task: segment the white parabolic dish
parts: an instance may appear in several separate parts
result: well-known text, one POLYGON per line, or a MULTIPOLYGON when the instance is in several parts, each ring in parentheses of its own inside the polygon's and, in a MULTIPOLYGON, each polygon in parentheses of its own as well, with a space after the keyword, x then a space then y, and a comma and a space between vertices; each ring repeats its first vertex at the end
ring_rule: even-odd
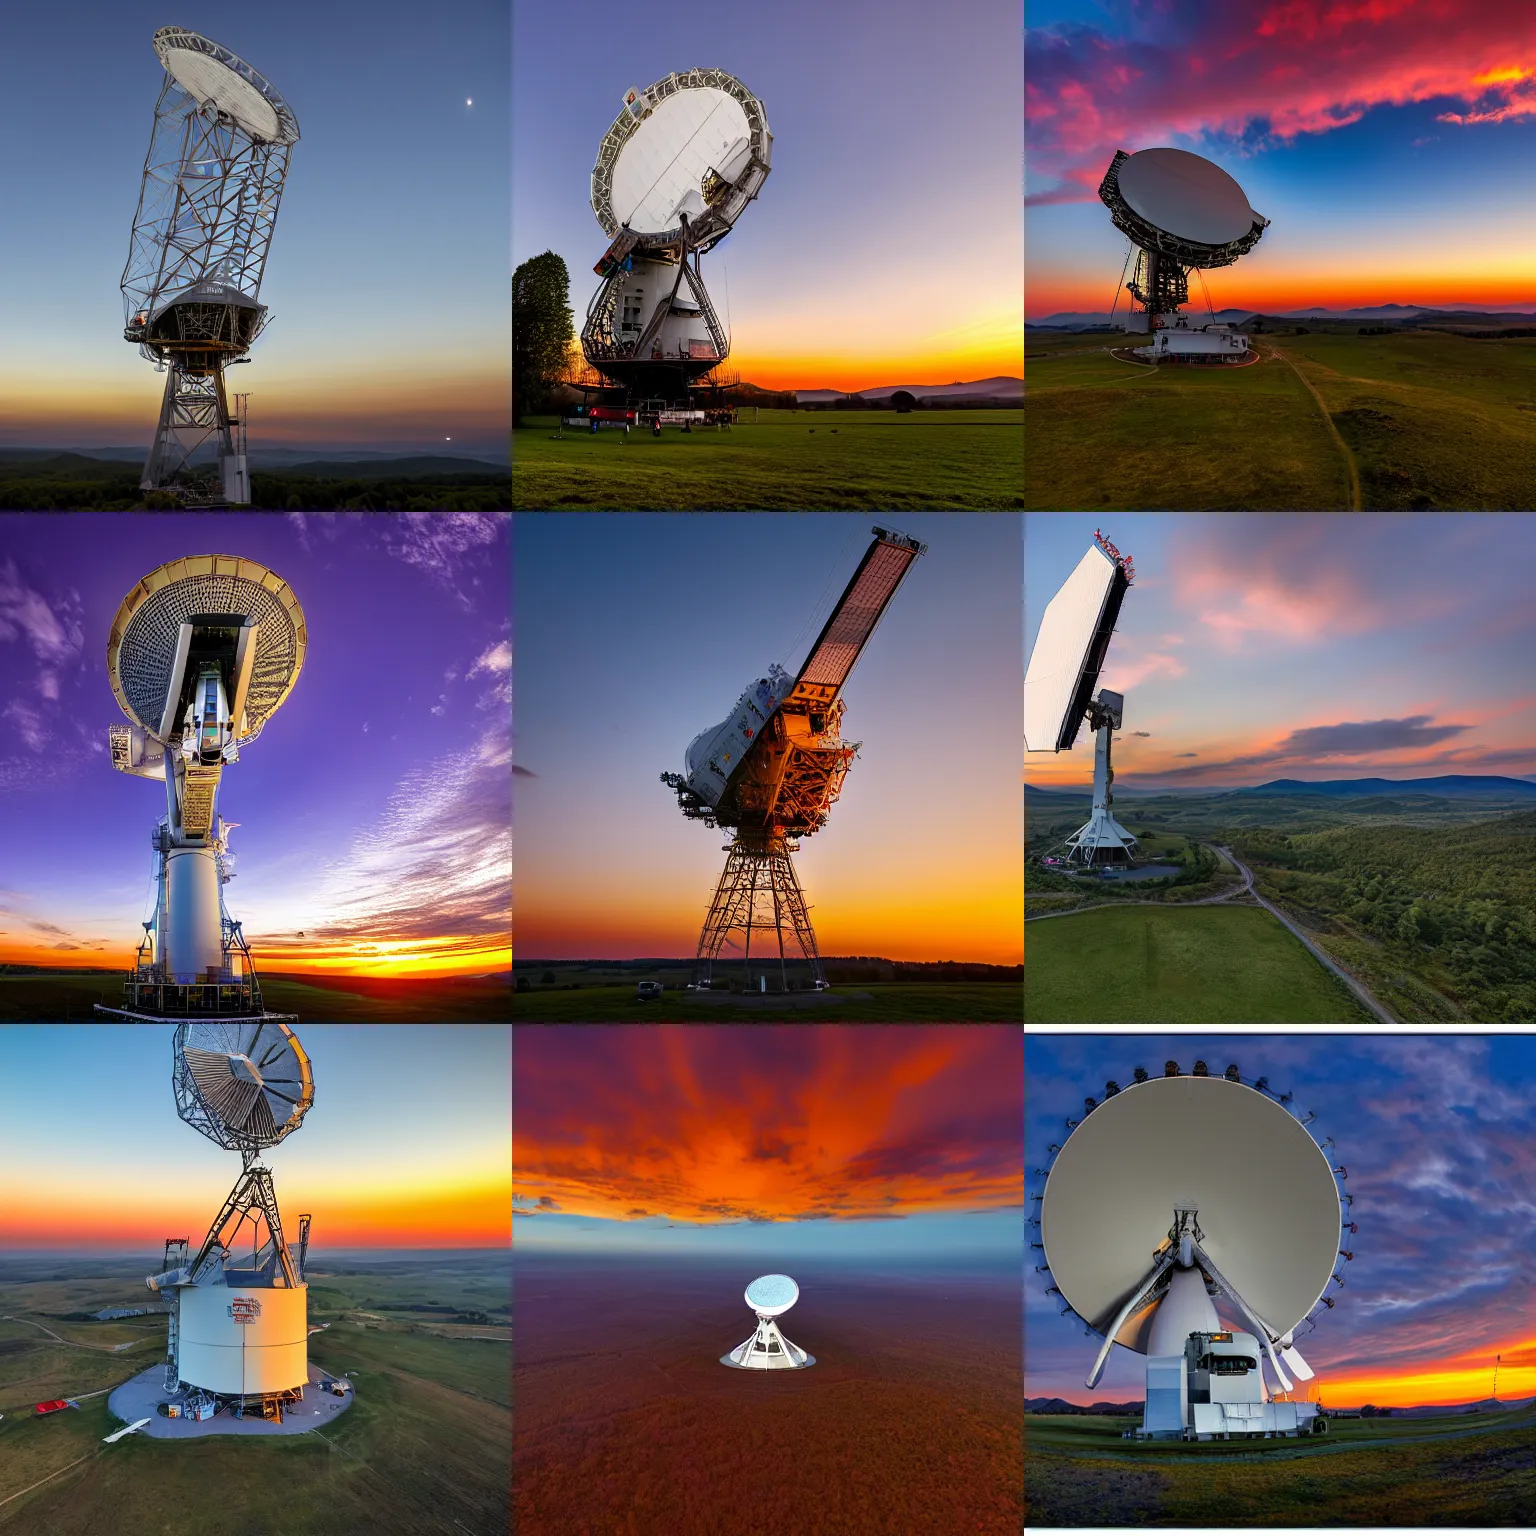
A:
POLYGON ((658 235, 677 227, 681 211, 694 218, 705 211, 704 181, 711 169, 727 181, 735 181, 751 153, 752 131, 743 105, 721 89, 706 87, 683 90, 660 101, 624 145, 613 168, 611 197, 614 217, 640 235, 658 235))
MULTIPOLYGON (((1280 1335, 1292 1330, 1315 1306, 1334 1272, 1341 1232, 1340 1201, 1328 1159, 1306 1130, 1283 1106, 1248 1086, 1217 1077, 1152 1078, 1106 1099, 1073 1130, 1051 1167, 1041 1205, 1041 1240, 1052 1279, 1074 1311, 1102 1333, 1148 1270, 1153 1254, 1167 1238, 1175 1206, 1196 1208, 1205 1251, 1248 1304, 1280 1335)), ((1129 1318, 1117 1340, 1145 1353, 1146 1313, 1129 1318)))
POLYGON ((211 104, 256 139, 268 143, 291 143, 298 139, 297 124, 284 102, 259 74, 236 55, 196 33, 168 27, 155 35, 154 48, 165 69, 199 104, 211 104), (266 92, 255 81, 267 86, 266 92))
POLYGON ((1024 737, 1027 751, 1055 751, 1065 723, 1065 716, 1073 700, 1115 576, 1115 562, 1096 545, 1091 546, 1046 608, 1031 655, 1024 685, 1024 737))
POLYGON ((798 1285, 792 1278, 781 1274, 770 1274, 758 1278, 751 1282, 745 1291, 745 1301, 761 1316, 776 1316, 788 1310, 798 1299, 798 1285))
POLYGON ((1202 156, 1174 148, 1154 148, 1134 153, 1121 164, 1118 174, 1118 187, 1127 204, 1148 222, 1180 238, 1209 245, 1224 245, 1248 235, 1258 218, 1239 184, 1223 169, 1202 156))

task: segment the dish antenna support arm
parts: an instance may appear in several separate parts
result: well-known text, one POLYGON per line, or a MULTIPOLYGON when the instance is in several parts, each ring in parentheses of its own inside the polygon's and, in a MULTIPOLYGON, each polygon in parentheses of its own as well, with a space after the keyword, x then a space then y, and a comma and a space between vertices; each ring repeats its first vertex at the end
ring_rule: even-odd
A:
POLYGON ((1142 1280, 1129 1292, 1126 1300, 1105 1332, 1104 1341, 1085 1383, 1088 1388, 1096 1387, 1104 1369, 1119 1331, 1137 1308, 1149 1300, 1164 1276, 1174 1265, 1178 1256, 1178 1248, 1170 1244, 1160 1250, 1153 1266, 1142 1280))

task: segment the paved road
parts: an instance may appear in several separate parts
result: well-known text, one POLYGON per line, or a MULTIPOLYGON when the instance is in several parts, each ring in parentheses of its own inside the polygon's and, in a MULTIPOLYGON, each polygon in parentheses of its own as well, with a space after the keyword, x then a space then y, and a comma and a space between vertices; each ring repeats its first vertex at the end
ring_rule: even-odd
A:
MULTIPOLYGON (((1309 938, 1290 918, 1254 890, 1253 894, 1255 901, 1279 919, 1304 945, 1317 960, 1346 984, 1377 1021, 1387 1023, 1398 1022, 1373 995, 1352 975, 1337 964, 1309 938)), ((1251 888, 1253 875, 1225 847, 1221 851, 1245 875, 1251 888)))

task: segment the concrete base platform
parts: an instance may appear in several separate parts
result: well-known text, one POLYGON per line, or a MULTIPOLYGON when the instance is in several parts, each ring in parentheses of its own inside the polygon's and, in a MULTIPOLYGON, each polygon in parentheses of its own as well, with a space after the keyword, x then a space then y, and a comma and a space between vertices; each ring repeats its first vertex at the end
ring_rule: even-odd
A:
POLYGON ((185 1402, 186 1393, 168 1394, 164 1389, 164 1364, 163 1359, 115 1389, 109 1397, 109 1412, 127 1424, 147 1417, 150 1421, 137 1433, 158 1439, 192 1439, 212 1435, 296 1435, 315 1429, 323 1430, 354 1401, 352 1389, 340 1398, 323 1389, 323 1383, 334 1378, 311 1363, 309 1370, 310 1383, 301 1402, 285 1407, 282 1423, 255 1417, 237 1418, 224 1409, 207 1421, 161 1417, 156 1409, 163 1402, 185 1402))

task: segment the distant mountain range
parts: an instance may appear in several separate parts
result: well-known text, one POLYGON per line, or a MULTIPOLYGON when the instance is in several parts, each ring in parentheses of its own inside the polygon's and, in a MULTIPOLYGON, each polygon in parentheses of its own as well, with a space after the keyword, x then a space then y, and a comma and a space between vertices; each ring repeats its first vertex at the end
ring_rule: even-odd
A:
MULTIPOLYGON (((1276 796, 1314 795, 1341 798, 1356 798, 1412 794, 1454 799, 1515 799, 1536 798, 1536 780, 1503 776, 1447 775, 1419 779, 1397 780, 1371 778, 1312 781, 1281 779, 1254 786, 1231 787, 1227 786, 1155 788, 1116 784, 1116 799, 1175 796, 1276 796)), ((1026 802, 1078 800, 1091 795, 1091 785, 1058 787, 1047 789, 1025 784, 1026 802)))
POLYGON ((1235 790, 1239 795, 1316 795, 1334 797, 1356 797, 1413 794, 1455 799, 1486 798, 1536 798, 1536 783, 1520 778, 1496 776, 1448 775, 1437 777, 1403 780, 1373 778, 1320 781, 1276 780, 1254 787, 1235 790))
MULTIPOLYGON (((1331 320, 1378 320, 1403 322, 1424 317, 1442 316, 1467 321, 1475 319, 1512 323, 1536 323, 1536 311, 1489 311, 1484 306, 1456 303, 1434 306, 1389 304, 1340 310, 1317 307, 1287 311, 1260 311, 1250 308, 1226 308, 1214 313, 1218 322, 1230 324, 1245 322, 1259 313, 1271 318, 1299 321, 1310 319, 1331 320)), ((1109 312, 1060 312, 1026 323, 1026 329, 1079 330, 1116 323, 1124 319, 1123 310, 1112 321, 1109 312)))
POLYGON ((793 391, 801 402, 816 403, 832 401, 854 393, 867 400, 886 399, 899 390, 905 390, 919 398, 955 398, 964 397, 1003 398, 1023 397, 1023 379, 1011 376, 995 376, 983 380, 936 385, 932 384, 903 384, 865 388, 854 391, 819 388, 813 389, 797 389, 793 391))

